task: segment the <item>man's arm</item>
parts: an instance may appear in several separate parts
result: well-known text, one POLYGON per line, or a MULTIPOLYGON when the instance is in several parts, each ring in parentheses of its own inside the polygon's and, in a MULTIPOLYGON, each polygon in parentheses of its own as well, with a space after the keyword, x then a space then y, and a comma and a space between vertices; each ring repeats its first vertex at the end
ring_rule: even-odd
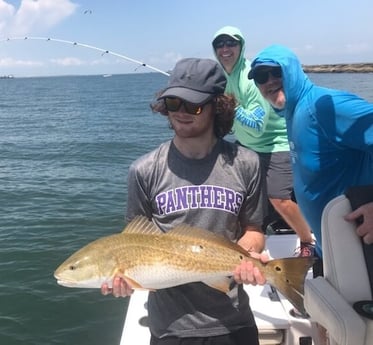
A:
MULTIPOLYGON (((259 228, 251 226, 247 226, 245 229, 244 234, 238 242, 239 245, 249 252, 251 256, 259 260, 265 264, 269 259, 268 255, 262 252, 265 246, 265 238, 263 232, 259 228)), ((255 264, 251 261, 244 261, 234 270, 234 278, 237 283, 257 285, 257 284, 261 285, 265 284, 266 280, 265 276, 255 264)))
POLYGON ((244 230, 244 235, 239 239, 238 243, 241 247, 250 252, 253 252, 260 253, 264 250, 265 244, 265 238, 263 233, 260 228, 252 226, 247 226, 244 230))

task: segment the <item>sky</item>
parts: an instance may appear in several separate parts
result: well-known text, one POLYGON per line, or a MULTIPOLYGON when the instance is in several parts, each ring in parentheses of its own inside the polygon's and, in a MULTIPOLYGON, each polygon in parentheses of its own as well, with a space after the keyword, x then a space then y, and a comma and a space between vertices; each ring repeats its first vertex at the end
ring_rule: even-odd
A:
POLYGON ((42 0, 0 0, 0 75, 31 76, 142 73, 155 71, 141 63, 162 71, 169 71, 179 59, 186 57, 214 58, 211 43, 212 37, 217 30, 226 25, 236 26, 241 30, 246 40, 246 57, 252 59, 260 50, 273 43, 286 45, 294 51, 305 65, 315 64, 373 62, 373 27, 372 22, 373 0, 342 1, 338 0, 284 0, 278 1, 220 0, 42 0))

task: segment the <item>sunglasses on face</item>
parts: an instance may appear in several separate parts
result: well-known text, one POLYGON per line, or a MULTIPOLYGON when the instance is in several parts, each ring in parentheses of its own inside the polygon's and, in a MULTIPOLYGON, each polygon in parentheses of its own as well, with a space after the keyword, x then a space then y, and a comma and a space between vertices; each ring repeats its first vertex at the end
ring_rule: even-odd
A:
POLYGON ((198 115, 202 113, 204 105, 208 104, 207 103, 201 104, 196 104, 185 101, 179 98, 169 97, 165 97, 164 99, 164 103, 167 111, 175 112, 179 110, 182 104, 186 112, 192 115, 198 115))
POLYGON ((236 47, 239 43, 239 41, 232 39, 224 39, 226 40, 220 39, 222 40, 217 40, 217 41, 213 43, 214 49, 224 48, 223 47, 225 46, 232 48, 230 47, 236 47))
POLYGON ((281 67, 274 67, 270 69, 260 70, 255 71, 253 78, 254 80, 257 84, 264 84, 268 82, 270 73, 273 78, 281 78, 282 76, 282 72, 281 67))

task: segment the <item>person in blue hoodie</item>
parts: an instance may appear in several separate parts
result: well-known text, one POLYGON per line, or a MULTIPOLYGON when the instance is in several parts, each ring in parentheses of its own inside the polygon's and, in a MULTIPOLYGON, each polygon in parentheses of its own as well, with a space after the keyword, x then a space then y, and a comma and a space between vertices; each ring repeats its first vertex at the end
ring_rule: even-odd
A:
POLYGON ((282 218, 297 234, 300 241, 299 256, 313 256, 315 245, 311 230, 304 218, 296 202, 292 201, 293 184, 288 141, 287 137, 285 120, 279 117, 272 109, 270 105, 262 96, 253 82, 247 78, 250 67, 250 62, 245 56, 245 38, 238 28, 231 26, 224 26, 214 34, 212 42, 213 51, 217 60, 223 68, 227 81, 225 93, 234 95, 238 102, 233 127, 233 131, 236 139, 241 145, 251 149, 258 153, 266 179, 266 186, 268 198, 273 207, 282 218))
MULTIPOLYGON (((278 45, 271 45, 258 53, 252 62, 248 78, 254 80, 261 93, 270 103, 276 112, 286 120, 288 138, 290 146, 294 183, 294 189, 297 201, 316 238, 316 253, 322 258, 321 219, 323 209, 330 200, 337 196, 344 194, 350 186, 373 185, 373 104, 353 94, 344 91, 321 87, 314 84, 303 71, 301 63, 295 54, 286 47, 278 45)), ((360 225, 358 233, 366 243, 371 243, 373 228, 360 225)), ((346 220, 354 221, 362 214, 363 210, 372 206, 367 205, 359 211, 346 216, 346 220)), ((373 215, 366 212, 363 222, 372 224, 373 215)))

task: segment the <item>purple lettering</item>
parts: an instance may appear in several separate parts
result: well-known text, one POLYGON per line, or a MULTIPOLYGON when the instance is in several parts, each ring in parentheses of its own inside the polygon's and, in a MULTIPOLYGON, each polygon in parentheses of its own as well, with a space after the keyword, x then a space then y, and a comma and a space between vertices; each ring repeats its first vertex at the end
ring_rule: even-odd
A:
POLYGON ((218 209, 233 213, 237 215, 239 212, 243 202, 243 195, 232 190, 218 186, 204 185, 198 186, 186 186, 173 189, 159 194, 154 198, 160 215, 167 214, 182 210, 202 208, 218 209))
POLYGON ((166 202, 166 193, 161 193, 157 195, 156 198, 155 198, 158 209, 159 214, 162 215, 165 213, 164 210, 166 202))
POLYGON ((190 208, 197 208, 198 206, 198 196, 199 186, 189 186, 188 189, 190 196, 190 208))
POLYGON ((171 190, 167 192, 167 202, 166 209, 165 213, 167 214, 172 212, 176 210, 176 209, 173 196, 173 191, 171 190))
POLYGON ((188 187, 184 187, 180 188, 176 188, 175 190, 176 196, 176 202, 175 200, 177 210, 185 209, 189 208, 188 207, 187 193, 188 187))
POLYGON ((204 185, 200 186, 200 207, 203 208, 212 208, 212 186, 202 186, 204 185))
POLYGON ((215 186, 214 189, 214 199, 213 208, 222 209, 224 208, 225 201, 224 198, 224 188, 215 186))
POLYGON ((225 192, 225 209, 230 212, 234 213, 236 198, 234 197, 236 197, 235 193, 231 190, 226 189, 225 192))

